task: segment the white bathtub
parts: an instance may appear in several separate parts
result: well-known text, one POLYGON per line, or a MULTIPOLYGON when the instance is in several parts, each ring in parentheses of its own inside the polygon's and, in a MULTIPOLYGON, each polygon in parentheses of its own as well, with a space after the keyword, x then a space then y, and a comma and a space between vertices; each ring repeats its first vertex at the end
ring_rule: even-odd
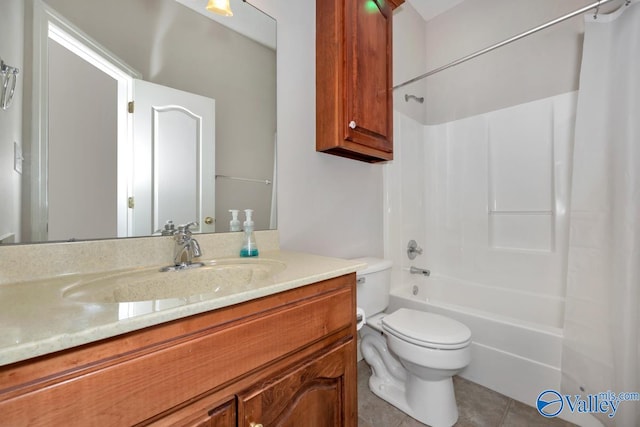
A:
POLYGON ((545 301, 534 301, 535 296, 522 295, 462 282, 440 277, 431 277, 418 281, 418 294, 414 296, 412 292, 413 284, 402 288, 392 289, 389 312, 402 307, 411 308, 445 315, 465 323, 472 330, 472 360, 470 365, 461 372, 461 376, 531 406, 535 406, 538 395, 546 389, 560 390, 560 373, 562 338, 562 330, 554 325, 561 321, 563 305, 561 300, 545 301))

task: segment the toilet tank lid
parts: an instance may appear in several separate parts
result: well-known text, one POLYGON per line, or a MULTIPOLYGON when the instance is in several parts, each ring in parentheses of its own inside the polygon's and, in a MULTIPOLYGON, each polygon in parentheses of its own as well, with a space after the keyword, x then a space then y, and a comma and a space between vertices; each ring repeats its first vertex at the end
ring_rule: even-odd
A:
POLYGON ((372 257, 361 257, 353 260, 363 263, 367 263, 367 267, 357 271, 357 275, 362 275, 375 273, 384 270, 392 268, 392 261, 384 259, 372 257))

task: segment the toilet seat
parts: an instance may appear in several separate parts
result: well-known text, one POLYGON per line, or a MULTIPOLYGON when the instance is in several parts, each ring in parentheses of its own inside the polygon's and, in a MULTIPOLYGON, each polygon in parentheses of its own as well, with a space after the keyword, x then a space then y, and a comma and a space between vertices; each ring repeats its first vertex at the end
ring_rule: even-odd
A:
POLYGON ((395 336, 400 339, 419 346, 428 348, 448 350, 460 349, 468 346, 471 340, 471 331, 463 324, 453 319, 437 314, 402 308, 386 316, 382 320, 382 327, 385 332, 395 336))

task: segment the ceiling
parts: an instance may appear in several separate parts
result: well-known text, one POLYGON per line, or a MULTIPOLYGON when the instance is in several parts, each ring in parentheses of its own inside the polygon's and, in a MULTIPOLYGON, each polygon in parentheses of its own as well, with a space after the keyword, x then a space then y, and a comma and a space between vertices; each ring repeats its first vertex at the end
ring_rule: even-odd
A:
MULTIPOLYGON (((425 21, 428 21, 438 15, 462 3, 465 0, 407 0, 408 3, 422 16, 425 21)), ((604 14, 609 13, 617 9, 623 5, 624 0, 617 0, 602 6, 599 11, 604 14)), ((585 1, 585 6, 588 4, 586 0, 585 1)))
POLYGON ((425 21, 427 21, 444 12, 447 10, 452 8, 459 4, 465 0, 407 0, 410 5, 422 16, 425 21))
POLYGON ((272 49, 276 50, 276 25, 275 20, 262 12, 250 4, 242 0, 230 0, 230 5, 234 15, 230 17, 223 16, 207 11, 205 7, 208 0, 174 0, 185 6, 190 8, 204 16, 216 21, 221 24, 250 38, 272 49))

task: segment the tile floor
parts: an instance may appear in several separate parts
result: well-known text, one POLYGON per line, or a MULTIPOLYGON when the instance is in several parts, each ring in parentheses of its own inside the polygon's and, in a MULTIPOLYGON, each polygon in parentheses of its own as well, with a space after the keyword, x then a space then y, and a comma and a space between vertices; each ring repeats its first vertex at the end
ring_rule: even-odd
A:
MULTIPOLYGON (((535 409, 484 387, 459 377, 454 377, 454 386, 458 404, 459 418, 455 426, 460 427, 567 427, 575 425, 560 419, 547 419, 540 416, 535 409)), ((365 361, 359 361, 358 366, 358 399, 359 427, 420 427, 424 425, 405 414, 373 394, 368 387, 368 381, 371 371, 365 361)))

